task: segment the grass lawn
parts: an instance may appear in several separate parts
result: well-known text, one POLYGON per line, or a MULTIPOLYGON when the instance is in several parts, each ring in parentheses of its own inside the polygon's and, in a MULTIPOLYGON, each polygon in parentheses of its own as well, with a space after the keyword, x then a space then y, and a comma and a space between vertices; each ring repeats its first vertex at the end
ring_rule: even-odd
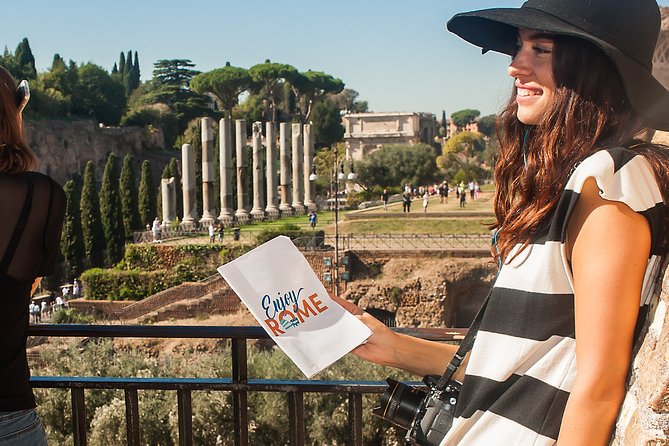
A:
MULTIPOLYGON (((447 203, 440 203, 438 196, 433 196, 429 198, 427 213, 460 212, 464 211, 477 212, 493 212, 493 195, 489 191, 488 193, 482 192, 477 200, 471 200, 467 192, 467 200, 464 208, 460 208, 459 201, 454 193, 450 194, 447 203)), ((415 198, 411 204, 411 212, 423 212, 423 202, 422 198, 415 198)), ((387 212, 401 214, 403 210, 402 202, 389 204, 387 212)), ((376 207, 363 212, 385 212, 380 208, 376 207)))
MULTIPOLYGON (((339 223, 339 233, 368 234, 403 233, 430 234, 470 234, 487 233, 489 232, 485 224, 495 221, 492 217, 488 219, 484 218, 430 219, 431 218, 418 219, 377 219, 345 221, 339 223)), ((334 233, 334 227, 331 225, 326 228, 326 233, 334 233)))

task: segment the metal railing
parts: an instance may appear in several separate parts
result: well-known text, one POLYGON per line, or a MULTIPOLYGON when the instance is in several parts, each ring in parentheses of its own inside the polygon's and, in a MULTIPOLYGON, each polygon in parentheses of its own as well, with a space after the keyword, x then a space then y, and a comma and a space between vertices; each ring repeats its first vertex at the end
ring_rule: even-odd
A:
MULTIPOLYGON (((86 406, 85 391, 89 389, 115 389, 124 391, 125 397, 127 442, 128 446, 140 446, 140 435, 138 390, 158 390, 177 391, 179 446, 193 446, 192 419, 192 392, 201 390, 231 391, 233 401, 234 445, 247 446, 249 442, 248 392, 278 392, 286 394, 289 410, 289 436, 291 445, 305 445, 304 402, 304 393, 348 394, 348 419, 347 426, 350 445, 363 445, 362 424, 363 394, 381 394, 386 388, 385 382, 369 381, 274 380, 270 379, 249 379, 247 364, 247 339, 267 339, 268 335, 259 327, 153 326, 87 325, 31 325, 28 332, 32 336, 61 337, 127 337, 150 338, 205 338, 228 339, 232 341, 232 363, 231 378, 169 378, 33 376, 31 382, 34 388, 48 388, 69 389, 71 394, 74 446, 83 446, 87 444, 86 406)), ((441 341, 460 341, 467 329, 394 329, 394 330, 426 339, 441 341)))
MULTIPOLYGON (((487 234, 390 234, 347 234, 339 235, 339 249, 344 250, 355 250, 359 251, 370 250, 489 250, 491 237, 487 234)), ((309 238, 302 238, 297 246, 314 249, 330 249, 334 246, 336 241, 334 235, 325 235, 322 246, 309 242, 309 238)))

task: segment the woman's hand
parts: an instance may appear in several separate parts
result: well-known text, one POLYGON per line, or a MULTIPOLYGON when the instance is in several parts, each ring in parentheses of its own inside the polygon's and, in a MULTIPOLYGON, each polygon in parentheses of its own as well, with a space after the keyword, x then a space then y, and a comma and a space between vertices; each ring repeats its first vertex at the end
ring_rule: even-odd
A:
POLYGON ((354 349, 352 353, 361 358, 378 364, 402 369, 420 376, 431 374, 441 375, 457 350, 457 346, 430 341, 396 333, 367 313, 360 307, 339 297, 332 295, 332 299, 358 318, 371 330, 372 334, 365 343, 354 349))

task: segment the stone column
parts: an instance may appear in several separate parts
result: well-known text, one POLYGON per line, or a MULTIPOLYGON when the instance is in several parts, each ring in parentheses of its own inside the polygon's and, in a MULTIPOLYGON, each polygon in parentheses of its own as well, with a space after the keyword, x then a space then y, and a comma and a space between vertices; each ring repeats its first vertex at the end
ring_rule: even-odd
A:
POLYGON ((254 219, 261 219, 265 216, 264 209, 263 188, 264 184, 263 177, 263 162, 262 139, 262 122, 254 122, 253 125, 252 144, 253 152, 253 207, 251 211, 251 214, 254 219))
POLYGON ((270 217, 275 217, 279 215, 279 210, 276 199, 277 185, 276 152, 276 137, 275 126, 273 122, 266 122, 266 166, 267 204, 265 210, 270 217))
POLYGON ((202 164, 202 178, 203 200, 203 214, 200 223, 207 226, 216 220, 215 214, 214 193, 215 178, 213 148, 214 150, 214 136, 211 118, 206 117, 201 119, 202 164))
POLYGON ((302 214, 306 211, 303 202, 303 169, 302 146, 302 139, 301 124, 295 122, 292 126, 292 206, 296 214, 302 214))
POLYGON ((234 217, 232 206, 232 178, 233 174, 232 157, 232 132, 230 119, 221 119, 219 122, 219 136, 220 140, 219 144, 220 174, 220 206, 221 210, 218 219, 224 225, 229 225, 234 217))
POLYGON ((288 215, 292 215, 294 211, 290 204, 291 192, 290 181, 291 183, 291 155, 288 146, 288 130, 287 123, 280 123, 279 128, 280 163, 280 203, 279 208, 282 213, 288 215))
POLYGON ((303 152, 304 164, 303 168, 304 182, 304 205, 308 211, 316 211, 317 207, 314 201, 315 193, 315 182, 310 180, 310 176, 312 173, 314 150, 314 143, 312 137, 312 131, 311 124, 304 124, 303 129, 303 152))
POLYGON ((196 220, 196 193, 195 170, 195 152, 193 147, 189 144, 182 144, 182 185, 183 217, 181 225, 185 227, 192 226, 196 220))
POLYGON ((162 210, 163 218, 162 225, 168 225, 176 219, 176 189, 175 178, 172 177, 168 179, 161 179, 161 188, 162 210))
POLYGON ((247 142, 246 131, 246 125, 245 120, 236 120, 236 137, 235 141, 236 145, 237 188, 237 209, 234 214, 241 223, 248 219, 249 215, 247 207, 248 199, 247 182, 248 169, 246 143, 247 142))

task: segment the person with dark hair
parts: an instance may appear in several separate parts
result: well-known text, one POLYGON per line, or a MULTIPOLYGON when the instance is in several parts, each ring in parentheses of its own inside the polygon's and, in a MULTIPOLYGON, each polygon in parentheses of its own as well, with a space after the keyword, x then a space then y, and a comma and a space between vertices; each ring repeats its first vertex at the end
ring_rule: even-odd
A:
POLYGON ((647 129, 669 130, 669 92, 651 75, 653 54, 660 28, 660 12, 655 0, 528 0, 519 8, 498 8, 458 14, 448 22, 447 29, 477 46, 512 56, 507 72, 514 80, 513 92, 496 125, 501 148, 495 170, 495 237, 500 272, 484 307, 473 348, 462 362, 455 355, 457 347, 418 339, 392 332, 352 303, 339 301, 371 328, 374 334, 353 352, 366 360, 403 369, 422 375, 442 375, 446 369, 459 367, 454 378, 463 383, 451 425, 441 445, 608 445, 625 393, 625 384, 632 357, 635 329, 652 297, 668 242, 669 149, 640 140, 647 129))
POLYGON ((30 374, 26 354, 27 333, 29 322, 30 297, 40 282, 41 278, 53 272, 58 254, 60 238, 65 209, 65 196, 62 188, 48 176, 32 171, 37 161, 26 143, 23 132, 21 112, 29 96, 27 82, 22 82, 18 91, 15 81, 7 70, 0 66, 0 191, 0 213, 4 216, 0 221, 0 287, 4 310, 0 314, 0 383, 0 445, 25 445, 38 446, 47 445, 45 431, 35 411, 35 399, 29 381, 30 374))

